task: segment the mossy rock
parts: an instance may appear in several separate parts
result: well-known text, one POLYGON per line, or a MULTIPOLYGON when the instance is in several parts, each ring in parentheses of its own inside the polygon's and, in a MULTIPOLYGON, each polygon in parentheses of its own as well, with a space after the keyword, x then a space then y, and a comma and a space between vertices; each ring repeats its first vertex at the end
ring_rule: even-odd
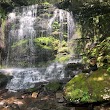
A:
POLYGON ((98 70, 94 72, 89 75, 83 73, 78 75, 77 75, 66 84, 64 94, 65 92, 65 98, 69 101, 75 103, 85 103, 89 102, 89 103, 102 101, 109 100, 110 100, 110 75, 107 71, 106 69, 99 68, 98 70))
POLYGON ((54 48, 54 42, 57 42, 58 40, 51 36, 47 37, 45 37, 35 38, 34 41, 36 45, 37 46, 41 47, 41 48, 50 50, 54 50, 55 46, 54 48))
POLYGON ((54 83, 54 81, 49 83, 44 87, 49 91, 51 91, 55 92, 59 90, 60 88, 61 90, 61 84, 60 83, 55 81, 54 83))
POLYGON ((0 73, 0 87, 2 87, 6 85, 8 81, 8 80, 7 76, 4 75, 0 73))

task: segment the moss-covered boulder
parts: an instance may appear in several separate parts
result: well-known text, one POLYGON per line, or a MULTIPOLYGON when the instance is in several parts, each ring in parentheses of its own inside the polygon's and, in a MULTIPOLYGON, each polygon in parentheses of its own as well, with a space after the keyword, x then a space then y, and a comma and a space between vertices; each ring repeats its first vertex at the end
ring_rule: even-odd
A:
POLYGON ((109 72, 106 71, 106 69, 99 68, 98 70, 88 75, 89 74, 84 74, 84 73, 77 75, 66 84, 65 89, 65 98, 69 101, 75 103, 84 103, 89 102, 89 103, 102 101, 109 100, 110 100, 110 76, 109 72))

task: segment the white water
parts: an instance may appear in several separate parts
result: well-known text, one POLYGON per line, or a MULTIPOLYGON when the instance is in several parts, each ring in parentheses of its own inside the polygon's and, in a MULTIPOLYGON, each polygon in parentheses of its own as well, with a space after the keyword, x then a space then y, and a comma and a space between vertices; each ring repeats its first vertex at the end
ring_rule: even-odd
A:
POLYGON ((0 70, 3 73, 7 75, 9 75, 13 76, 13 77, 9 83, 8 83, 6 88, 10 91, 16 91, 22 89, 26 89, 31 88, 35 86, 35 83, 42 82, 47 82, 51 80, 55 80, 64 78, 64 66, 61 64, 55 63, 53 63, 46 68, 31 68, 19 69, 21 68, 17 69, 19 68, 8 69, 4 69, 0 70))

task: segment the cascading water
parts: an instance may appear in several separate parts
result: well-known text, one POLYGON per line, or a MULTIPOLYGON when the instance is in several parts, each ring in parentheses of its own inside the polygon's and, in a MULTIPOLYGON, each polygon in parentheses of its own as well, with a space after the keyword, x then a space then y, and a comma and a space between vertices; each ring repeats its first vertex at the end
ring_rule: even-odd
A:
MULTIPOLYGON (((40 82, 45 82, 50 81, 54 79, 59 79, 64 78, 64 72, 63 65, 56 63, 54 63, 50 65, 46 68, 45 67, 39 68, 35 68, 19 69, 10 69, 12 70, 8 69, 10 70, 7 69, 7 72, 11 71, 10 72, 10 74, 14 76, 13 77, 9 84, 8 83, 6 88, 10 90, 10 91, 14 91, 24 89, 32 88, 36 85, 34 84, 40 82)), ((6 72, 6 70, 1 70, 4 71, 6 72)))
MULTIPOLYGON (((69 12, 59 9, 53 6, 48 6, 48 7, 36 5, 31 6, 22 7, 18 8, 18 7, 13 10, 13 12, 8 15, 7 36, 7 56, 6 63, 7 67, 13 67, 22 68, 23 66, 23 69, 14 69, 12 72, 13 78, 9 84, 7 86, 8 89, 11 90, 26 89, 34 86, 35 83, 38 82, 46 81, 54 79, 59 79, 64 78, 65 75, 64 70, 64 65, 60 63, 53 63, 46 66, 34 68, 37 66, 41 63, 45 63, 49 61, 54 61, 59 51, 58 49, 62 48, 62 44, 61 43, 65 41, 66 42, 68 43, 70 39, 71 39, 73 35, 75 30, 74 31, 75 26, 73 18, 69 12), (60 45, 57 50, 55 50, 54 49, 53 45, 55 41, 60 41, 60 44, 56 45, 60 45), (58 34, 53 35, 56 31, 58 34), (67 38, 63 37, 67 34, 67 38)), ((61 54, 63 53, 59 53, 59 55, 61 54)))

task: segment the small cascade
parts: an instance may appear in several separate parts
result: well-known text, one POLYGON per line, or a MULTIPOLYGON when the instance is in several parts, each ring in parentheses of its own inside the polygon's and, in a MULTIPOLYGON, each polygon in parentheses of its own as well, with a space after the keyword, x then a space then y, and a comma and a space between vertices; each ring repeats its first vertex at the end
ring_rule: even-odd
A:
POLYGON ((59 79, 64 78, 64 68, 62 64, 54 63, 52 64, 46 68, 45 75, 46 77, 45 78, 49 80, 50 78, 51 80, 51 76, 53 79, 59 79))
MULTIPOLYGON (((35 85, 35 83, 42 82, 47 82, 53 80, 60 79, 64 78, 64 66, 60 64, 56 63, 54 63, 50 65, 46 68, 34 68, 18 69, 11 69, 11 74, 13 76, 12 80, 8 84, 6 88, 10 91, 15 91, 23 89, 33 88, 35 85)), ((9 70, 4 70, 5 72, 9 72, 10 70, 8 71, 9 70)))

